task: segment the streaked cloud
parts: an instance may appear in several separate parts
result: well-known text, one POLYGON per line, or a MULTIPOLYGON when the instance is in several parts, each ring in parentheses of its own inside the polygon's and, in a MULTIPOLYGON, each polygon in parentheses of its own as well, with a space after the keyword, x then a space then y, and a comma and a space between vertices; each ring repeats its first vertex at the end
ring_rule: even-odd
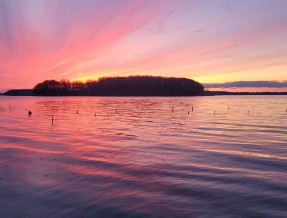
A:
POLYGON ((287 62, 287 9, 287 0, 256 0, 252 1, 222 0, 176 0, 32 0, 0 0, 0 89, 19 88, 30 88, 46 79, 94 79, 102 76, 149 75, 158 75, 194 78, 202 82, 227 82, 243 80, 286 80, 287 62))

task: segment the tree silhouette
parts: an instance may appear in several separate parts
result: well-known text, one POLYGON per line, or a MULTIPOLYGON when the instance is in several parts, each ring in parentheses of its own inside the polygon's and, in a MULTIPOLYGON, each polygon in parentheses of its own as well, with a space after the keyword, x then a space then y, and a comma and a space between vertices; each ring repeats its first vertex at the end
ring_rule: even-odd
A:
POLYGON ((184 78, 174 78, 146 76, 130 76, 128 77, 107 77, 101 78, 96 81, 88 80, 86 83, 78 81, 71 82, 67 80, 56 81, 54 80, 47 80, 41 83, 37 84, 34 88, 34 92, 36 95, 55 96, 89 95, 94 96, 183 96, 202 95, 204 92, 204 87, 199 83, 193 80, 184 78))

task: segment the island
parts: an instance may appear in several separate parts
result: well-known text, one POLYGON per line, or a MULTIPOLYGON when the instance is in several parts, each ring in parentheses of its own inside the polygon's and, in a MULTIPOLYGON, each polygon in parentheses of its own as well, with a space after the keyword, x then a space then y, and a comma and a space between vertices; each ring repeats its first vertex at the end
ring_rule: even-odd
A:
POLYGON ((71 82, 67 80, 55 81, 57 80, 47 80, 38 84, 32 90, 10 90, 3 94, 8 95, 18 95, 53 96, 195 96, 204 95, 204 88, 202 84, 191 79, 184 78, 166 77, 144 76, 130 76, 126 77, 106 77, 95 80, 89 80, 85 82, 75 81, 71 82))
POLYGON ((64 80, 59 81, 53 80, 46 80, 38 84, 32 89, 13 89, 1 94, 0 95, 15 96, 207 96, 230 95, 287 95, 287 92, 238 92, 216 91, 207 91, 202 84, 191 79, 170 77, 142 76, 129 76, 127 77, 106 77, 95 80, 89 80, 85 82, 64 80))

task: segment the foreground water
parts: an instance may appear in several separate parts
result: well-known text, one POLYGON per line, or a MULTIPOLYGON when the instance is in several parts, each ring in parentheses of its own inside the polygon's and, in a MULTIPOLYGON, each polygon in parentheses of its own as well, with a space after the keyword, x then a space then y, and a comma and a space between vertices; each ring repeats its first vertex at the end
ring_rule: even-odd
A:
POLYGON ((287 96, 231 96, 168 98, 156 98, 70 97, 11 97, 1 96, 0 101, 0 207, 1 217, 287 217, 287 96), (32 117, 28 116, 28 110, 32 110, 32 117))

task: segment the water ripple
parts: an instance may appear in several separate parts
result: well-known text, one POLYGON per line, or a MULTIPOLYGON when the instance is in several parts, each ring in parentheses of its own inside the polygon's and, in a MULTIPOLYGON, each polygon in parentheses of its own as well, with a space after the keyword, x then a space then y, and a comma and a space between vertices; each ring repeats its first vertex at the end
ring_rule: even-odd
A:
POLYGON ((287 211, 287 150, 286 143, 287 139, 286 96, 233 96, 166 98, 154 97, 150 98, 124 97, 120 98, 108 97, 55 97, 51 98, 35 97, 14 97, 0 96, 0 208, 2 217, 287 217, 287 211), (34 112, 30 118, 27 113, 28 109, 34 112), (278 106, 270 108, 273 103, 278 106))

